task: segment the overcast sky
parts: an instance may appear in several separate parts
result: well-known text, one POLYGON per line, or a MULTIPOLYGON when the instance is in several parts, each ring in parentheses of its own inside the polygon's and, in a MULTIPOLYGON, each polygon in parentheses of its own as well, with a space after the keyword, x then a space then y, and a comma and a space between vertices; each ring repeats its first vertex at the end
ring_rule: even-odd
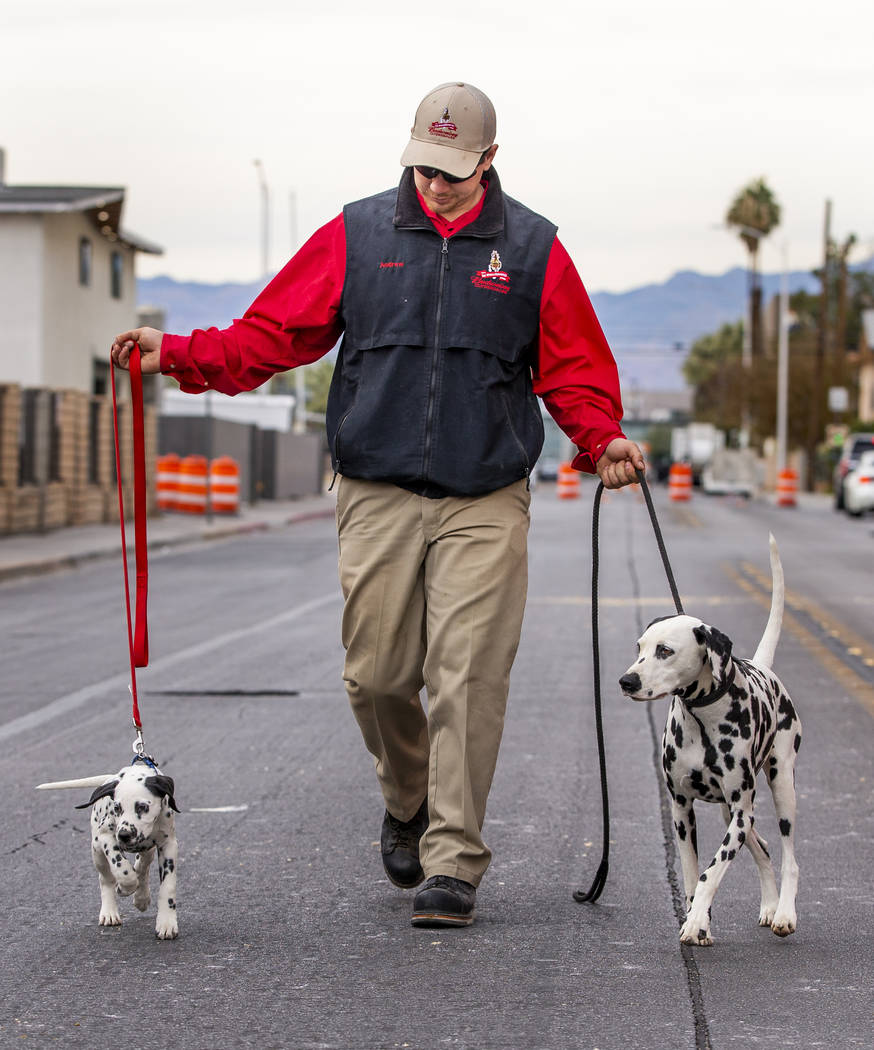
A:
POLYGON ((824 200, 832 198, 835 235, 858 234, 866 256, 874 251, 874 8, 871 0, 734 0, 733 4, 680 1, 490 0, 419 3, 293 0, 21 0, 0 10, 0 132, 8 182, 127 186, 124 226, 164 247, 164 257, 140 257, 139 273, 209 281, 254 279, 261 273, 260 192, 254 158, 261 158, 272 199, 270 264, 277 269, 291 253, 294 225, 300 240, 338 213, 343 203, 394 185, 416 105, 430 87, 448 80, 468 80, 490 94, 498 113, 498 168, 505 190, 555 222, 590 291, 623 289, 666 279, 679 268, 718 273, 745 260, 739 240, 718 226, 733 195, 750 179, 764 175, 784 208, 784 224, 764 251, 764 268, 777 271, 784 238, 793 268, 813 267, 820 256, 824 200), (296 194, 296 225, 290 214, 290 194, 296 194))

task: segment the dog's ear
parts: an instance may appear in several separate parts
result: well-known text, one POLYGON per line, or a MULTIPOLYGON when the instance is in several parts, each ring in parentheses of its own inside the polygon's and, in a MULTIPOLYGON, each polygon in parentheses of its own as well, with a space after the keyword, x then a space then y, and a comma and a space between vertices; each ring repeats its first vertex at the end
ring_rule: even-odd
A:
POLYGON ((101 798, 113 795, 115 789, 119 783, 119 779, 114 779, 96 788, 88 802, 78 805, 74 808, 81 809, 88 808, 101 798))
POLYGON ((171 808, 176 812, 180 812, 174 798, 174 794, 175 786, 172 778, 162 774, 158 774, 145 778, 145 787, 160 798, 167 797, 171 808))
POLYGON ((732 648, 732 642, 727 636, 717 629, 705 624, 693 629, 693 633, 698 643, 704 646, 706 658, 711 670, 714 686, 722 685, 731 658, 732 648))

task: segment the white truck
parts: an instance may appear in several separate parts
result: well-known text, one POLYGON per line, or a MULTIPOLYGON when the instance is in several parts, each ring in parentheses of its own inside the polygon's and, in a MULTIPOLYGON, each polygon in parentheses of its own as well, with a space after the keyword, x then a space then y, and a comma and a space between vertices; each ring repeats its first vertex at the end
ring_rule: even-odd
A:
POLYGON ((672 461, 677 462, 687 462, 692 466, 694 482, 706 493, 751 496, 759 489, 759 471, 757 457, 751 449, 729 449, 725 447, 725 434, 711 423, 693 422, 684 427, 673 429, 671 447, 672 461))
POLYGON ((725 434, 711 423, 692 422, 684 427, 674 427, 671 436, 671 456, 673 462, 685 462, 691 464, 695 483, 700 483, 702 472, 717 452, 725 447, 725 434))

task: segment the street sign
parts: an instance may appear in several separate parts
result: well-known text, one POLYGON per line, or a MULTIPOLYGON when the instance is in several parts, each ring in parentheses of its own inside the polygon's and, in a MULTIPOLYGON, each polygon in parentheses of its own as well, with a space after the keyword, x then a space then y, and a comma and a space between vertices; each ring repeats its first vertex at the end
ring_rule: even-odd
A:
POLYGON ((835 412, 846 412, 849 407, 849 393, 847 387, 830 387, 828 390, 828 406, 830 411, 835 412))

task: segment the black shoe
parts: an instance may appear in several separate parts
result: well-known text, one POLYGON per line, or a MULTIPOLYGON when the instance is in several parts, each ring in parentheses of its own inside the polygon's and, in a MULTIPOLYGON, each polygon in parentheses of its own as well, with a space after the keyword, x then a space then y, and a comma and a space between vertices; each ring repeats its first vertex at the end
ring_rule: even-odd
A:
POLYGON ((475 915, 476 888, 470 883, 451 877, 438 875, 428 879, 424 886, 415 896, 412 920, 412 925, 429 927, 452 926, 467 926, 473 923, 475 915))
POLYGON ((424 873, 419 862, 419 841, 428 825, 428 810, 426 797, 415 816, 409 821, 405 822, 396 819, 386 809, 381 830, 381 851, 384 868, 391 882, 401 888, 408 889, 419 885, 424 879, 424 873))

